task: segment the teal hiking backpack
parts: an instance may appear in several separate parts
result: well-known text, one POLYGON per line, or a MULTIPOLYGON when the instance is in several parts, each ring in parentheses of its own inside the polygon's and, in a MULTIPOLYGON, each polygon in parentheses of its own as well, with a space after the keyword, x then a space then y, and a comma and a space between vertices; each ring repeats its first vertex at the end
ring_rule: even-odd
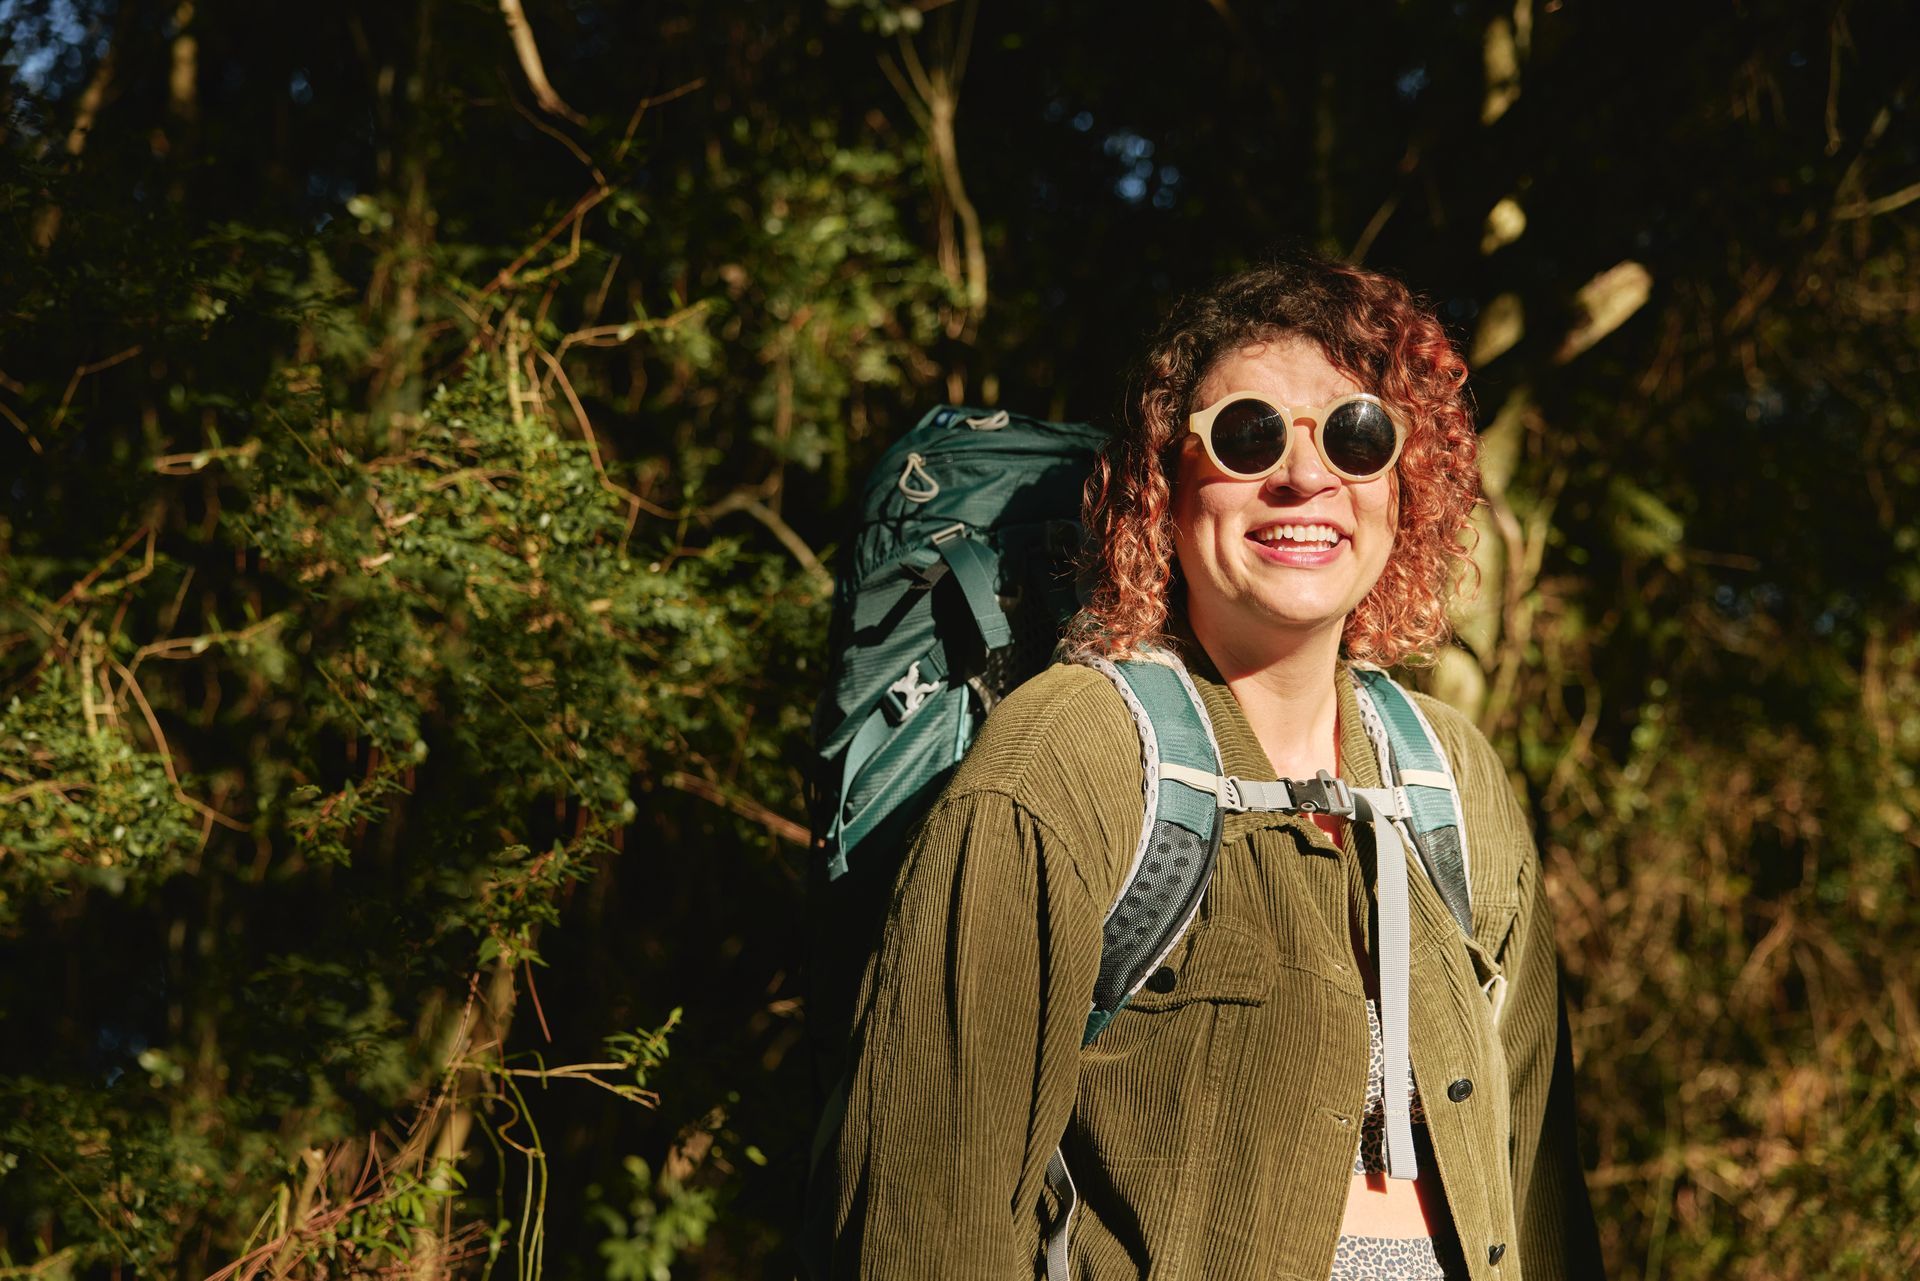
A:
MULTIPOLYGON (((874 949, 905 846, 998 700, 1047 665, 1078 602, 1073 579, 1083 539, 1079 516, 1082 488, 1106 436, 1088 425, 1051 423, 1007 413, 940 405, 883 457, 870 479, 837 581, 828 685, 816 711, 809 1018, 821 1083, 840 1078, 861 970, 874 949)), ((1410 928, 1406 854, 1413 852, 1463 931, 1471 932, 1464 822, 1455 781, 1436 735, 1411 697, 1382 671, 1351 668, 1361 711, 1386 787, 1358 790, 1325 772, 1311 780, 1252 781, 1226 776, 1203 704, 1179 658, 1162 649, 1119 662, 1081 658, 1110 679, 1133 716, 1141 744, 1147 806, 1131 872, 1104 922, 1100 971, 1090 1002, 1083 1043, 1090 1043, 1162 963, 1193 921, 1210 881, 1226 813, 1269 810, 1340 815, 1372 826, 1379 855, 1379 966, 1387 1080, 1405 1079, 1410 928)), ((1047 1171, 1060 1206, 1047 1239, 1048 1276, 1065 1277, 1067 1239, 1076 1198, 1061 1151, 1047 1171)), ((1389 1173, 1413 1178, 1414 1158, 1405 1093, 1388 1089, 1385 1100, 1389 1173)), ((814 1157, 837 1126, 845 1078, 829 1094, 814 1157)))
POLYGON ((1078 606, 1073 577, 1081 545, 1081 491, 1105 436, 1090 425, 1049 423, 1008 413, 943 405, 932 410, 875 464, 839 565, 831 629, 829 679, 814 716, 813 827, 816 854, 809 869, 809 1025, 821 1082, 835 1079, 840 1044, 851 1029, 855 993, 911 830, 937 797, 995 702, 1048 664, 1064 623, 1078 606))

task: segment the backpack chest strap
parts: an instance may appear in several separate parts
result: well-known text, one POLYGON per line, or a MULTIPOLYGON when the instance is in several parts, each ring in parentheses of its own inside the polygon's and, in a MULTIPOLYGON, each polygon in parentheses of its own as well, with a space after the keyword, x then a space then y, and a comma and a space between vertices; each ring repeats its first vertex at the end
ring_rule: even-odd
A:
MULTIPOLYGON (((1355 817, 1356 795, 1345 782, 1322 770, 1314 780, 1250 780, 1234 776, 1224 776, 1176 764, 1162 763, 1161 777, 1213 796, 1219 810, 1225 813, 1269 812, 1327 813, 1343 817, 1355 817)), ((1396 817, 1404 816, 1395 801, 1393 812, 1396 817)))
MULTIPOLYGON (((1408 858, 1411 841, 1406 826, 1414 814, 1407 788, 1352 788, 1323 769, 1315 779, 1255 781, 1164 763, 1159 767, 1162 778, 1211 795, 1222 812, 1258 812, 1328 813, 1370 825, 1377 858, 1378 929, 1374 949, 1379 988, 1385 1081, 1404 1081, 1409 1074, 1411 915, 1408 858)), ((1387 1089, 1383 1098, 1388 1177, 1406 1180, 1417 1178, 1418 1170, 1411 1130, 1411 1103, 1405 1090, 1387 1089)))

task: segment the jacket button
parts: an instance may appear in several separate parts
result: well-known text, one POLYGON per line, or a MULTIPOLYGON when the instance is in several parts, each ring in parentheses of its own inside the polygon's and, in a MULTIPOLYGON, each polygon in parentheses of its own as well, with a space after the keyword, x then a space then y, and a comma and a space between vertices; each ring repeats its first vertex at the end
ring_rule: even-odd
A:
POLYGON ((1170 967, 1162 966, 1149 977, 1145 985, 1151 992, 1163 994, 1170 992, 1176 987, 1177 977, 1176 972, 1170 967))
POLYGON ((1470 1079, 1462 1078, 1454 1081, 1447 1086, 1447 1096, 1452 1102, 1459 1103, 1464 1102, 1472 1093, 1474 1088, 1470 1079))
POLYGON ((1507 1246, 1503 1243, 1496 1243, 1489 1248, 1488 1257, 1490 1265, 1498 1265, 1505 1254, 1507 1246))

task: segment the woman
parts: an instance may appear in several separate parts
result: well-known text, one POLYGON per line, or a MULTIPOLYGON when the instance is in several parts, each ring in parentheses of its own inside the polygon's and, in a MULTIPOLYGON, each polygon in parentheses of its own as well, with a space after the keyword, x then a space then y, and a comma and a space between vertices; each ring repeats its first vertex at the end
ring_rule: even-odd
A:
MULTIPOLYGON (((1372 835, 1326 815, 1232 814, 1200 915, 1151 981, 1086 1050, 1080 1046, 1106 913, 1127 874, 1141 829, 1143 771, 1133 719, 1112 683, 1091 668, 1063 663, 1031 681, 999 705, 905 859, 881 949, 869 971, 845 1117, 820 1163, 809 1212, 816 1272, 840 1277, 1032 1277, 1062 1210, 1047 1168, 1058 1144, 1080 1193, 1067 1250, 1074 1277, 1533 1278, 1598 1275, 1598 1253, 1573 1136, 1568 1048, 1539 860, 1498 758, 1465 717, 1421 698, 1459 782, 1471 857, 1472 938, 1467 938, 1425 876, 1411 877, 1411 1004, 1406 1020, 1417 1178, 1385 1178, 1372 835)), ((1237 276, 1178 305, 1150 349, 1128 419, 1087 488, 1097 587, 1072 643, 1107 658, 1170 648, 1184 660, 1202 694, 1227 775, 1310 779, 1323 769, 1361 788, 1381 785, 1346 663, 1392 664, 1430 653, 1447 638, 1445 601, 1477 490, 1476 439, 1462 390, 1466 369, 1436 321, 1391 278, 1297 257, 1237 276)))

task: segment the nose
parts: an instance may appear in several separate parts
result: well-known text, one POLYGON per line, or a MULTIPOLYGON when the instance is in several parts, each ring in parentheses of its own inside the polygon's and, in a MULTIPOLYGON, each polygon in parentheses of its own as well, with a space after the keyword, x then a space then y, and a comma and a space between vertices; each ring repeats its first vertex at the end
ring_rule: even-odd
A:
POLYGON ((1294 420, 1290 429, 1293 435, 1286 462, 1269 476, 1266 483, 1271 487, 1305 497, 1317 494, 1341 484, 1341 478, 1326 467, 1314 438, 1317 425, 1313 419, 1304 416, 1294 420))

